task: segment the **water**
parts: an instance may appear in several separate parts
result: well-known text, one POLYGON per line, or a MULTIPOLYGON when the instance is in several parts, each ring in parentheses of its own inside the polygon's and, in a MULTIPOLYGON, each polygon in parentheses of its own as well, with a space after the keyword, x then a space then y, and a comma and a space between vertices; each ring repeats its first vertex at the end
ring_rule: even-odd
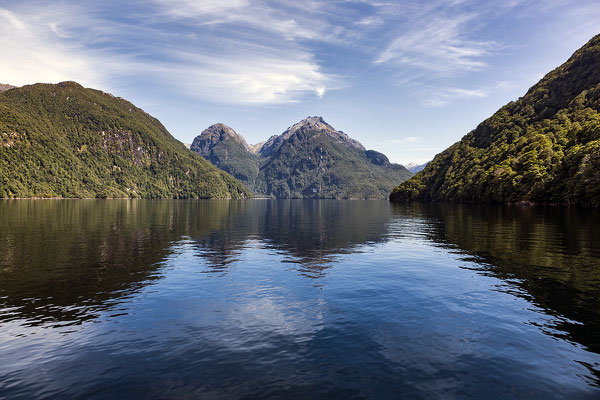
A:
POLYGON ((383 201, 230 201, 24 200, 0 202, 0 398, 78 398, 83 399, 126 398, 223 398, 377 398, 600 399, 600 214, 595 210, 447 205, 396 205, 383 201))

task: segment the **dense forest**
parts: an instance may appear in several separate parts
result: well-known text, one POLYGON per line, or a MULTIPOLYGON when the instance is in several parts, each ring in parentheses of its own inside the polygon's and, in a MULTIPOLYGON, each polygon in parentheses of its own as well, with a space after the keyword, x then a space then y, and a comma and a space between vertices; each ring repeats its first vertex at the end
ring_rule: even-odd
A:
POLYGON ((423 171, 394 189, 389 198, 393 201, 420 200, 500 203, 556 203, 600 206, 600 35, 590 40, 586 45, 574 53, 566 63, 548 74, 521 98, 506 105, 468 134, 460 141, 436 156, 423 171))
POLYGON ((38 84, 5 90, 0 93, 0 198, 34 197, 99 198, 232 198, 249 197, 249 192, 231 176, 219 170, 201 157, 186 149, 184 145, 172 137, 159 121, 127 101, 99 91, 85 88, 74 82, 64 82, 59 84, 38 84))

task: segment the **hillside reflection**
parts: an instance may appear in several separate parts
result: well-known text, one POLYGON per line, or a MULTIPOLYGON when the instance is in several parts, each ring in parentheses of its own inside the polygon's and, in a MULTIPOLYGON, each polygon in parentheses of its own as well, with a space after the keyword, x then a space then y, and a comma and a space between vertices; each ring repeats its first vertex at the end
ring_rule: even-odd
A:
MULTIPOLYGON (((395 205, 382 201, 313 201, 309 200, 261 201, 131 201, 127 200, 37 201, 0 201, 0 322, 18 321, 26 325, 53 324, 79 324, 100 315, 164 276, 169 259, 184 241, 199 270, 222 276, 230 273, 230 268, 254 245, 277 255, 297 273, 308 278, 321 278, 346 254, 362 251, 365 245, 395 240, 407 243, 414 238, 424 239, 430 245, 457 251, 464 262, 461 266, 500 279, 501 283, 492 289, 511 293, 524 298, 553 317, 541 330, 552 336, 579 343, 589 350, 600 354, 600 216, 597 210, 571 210, 563 208, 534 208, 428 204, 395 205)), ((587 366, 599 376, 599 366, 587 366)), ((269 264, 279 265, 270 258, 269 264)))
MULTIPOLYGON (((427 204, 412 204, 408 205, 393 205, 393 214, 398 218, 412 218, 429 221, 431 229, 427 230, 427 238, 437 246, 456 248, 467 254, 464 261, 476 261, 468 264, 468 268, 475 269, 480 273, 501 279, 505 284, 498 286, 497 290, 505 291, 524 298, 554 317, 547 326, 539 326, 541 330, 552 336, 582 344, 587 350, 600 353, 600 213, 593 209, 572 209, 557 207, 542 208, 469 205, 427 204)), ((586 365, 595 375, 600 384, 600 366, 586 365)))
POLYGON ((202 260, 201 267, 211 271, 226 273, 229 265, 237 260, 249 240, 259 240, 262 245, 286 256, 286 261, 297 263, 299 272, 308 277, 320 277, 335 259, 336 255, 352 251, 359 244, 381 241, 390 215, 388 202, 314 201, 158 201, 103 200, 61 201, 24 200, 0 202, 0 243, 3 250, 0 255, 0 321, 25 319, 32 325, 55 321, 78 323, 94 317, 162 276, 163 261, 173 252, 173 244, 185 238, 191 241, 194 254, 202 260))

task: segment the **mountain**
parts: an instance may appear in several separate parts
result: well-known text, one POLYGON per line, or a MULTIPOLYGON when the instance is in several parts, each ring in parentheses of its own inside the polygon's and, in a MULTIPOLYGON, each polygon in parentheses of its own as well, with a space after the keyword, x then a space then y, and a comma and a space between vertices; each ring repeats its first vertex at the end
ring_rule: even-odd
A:
POLYGON ((214 165, 232 175, 250 188, 253 188, 257 176, 259 171, 260 160, 254 151, 240 135, 227 125, 219 123, 209 127, 194 139, 190 149, 199 154, 214 165))
POLYGON ((393 188, 395 179, 407 180, 412 174, 402 166, 390 163, 385 155, 371 150, 367 151, 359 142, 336 130, 319 117, 309 117, 289 128, 280 135, 269 139, 259 153, 268 160, 261 166, 255 187, 256 192, 279 198, 386 198, 386 188, 393 188))
POLYGON ((336 130, 320 117, 309 117, 290 127, 280 135, 273 136, 262 144, 251 146, 238 134, 232 129, 222 124, 217 124, 210 127, 195 139, 192 148, 215 165, 239 179, 258 196, 281 198, 385 198, 397 182, 408 179, 412 174, 402 166, 390 163, 386 156, 373 150, 366 150, 364 146, 344 133, 336 130))
POLYGON ((0 83, 0 92, 1 92, 11 89, 16 87, 14 86, 0 83))
POLYGON ((455 144, 436 156, 423 171, 394 189, 389 197, 391 201, 421 200, 500 203, 556 203, 600 206, 600 35, 597 35, 571 56, 568 61, 548 74, 521 98, 506 105, 455 144))
POLYGON ((362 151, 365 151, 364 146, 357 141, 340 131, 335 130, 332 126, 328 124, 320 117, 308 117, 303 120, 293 125, 280 135, 275 135, 268 139, 260 149, 259 151, 261 155, 267 157, 273 154, 281 145, 283 143, 299 132, 319 132, 335 140, 339 143, 344 143, 350 147, 353 147, 362 151))
POLYGON ((428 162, 427 162, 423 164, 412 163, 413 162, 406 164, 405 167, 406 168, 410 171, 415 174, 421 171, 427 166, 428 162))
POLYGON ((74 82, 65 82, 58 84, 36 84, 0 92, 0 197, 85 197, 200 198, 237 198, 249 196, 247 190, 231 176, 219 170, 202 158, 186 149, 184 145, 171 136, 159 121, 127 101, 97 90, 87 89, 74 82))

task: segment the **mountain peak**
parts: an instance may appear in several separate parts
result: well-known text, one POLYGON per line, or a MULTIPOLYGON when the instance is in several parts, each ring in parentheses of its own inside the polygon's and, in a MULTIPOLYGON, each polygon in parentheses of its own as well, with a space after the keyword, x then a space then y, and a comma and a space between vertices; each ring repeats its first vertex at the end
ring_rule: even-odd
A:
POLYGON ((250 146, 232 129, 223 124, 216 124, 208 128, 194 140, 190 150, 198 153, 214 165, 234 176, 259 195, 278 198, 383 198, 397 183, 408 179, 412 174, 402 166, 390 163, 385 155, 372 150, 366 150, 361 144, 344 133, 336 130, 319 116, 309 116, 286 129, 282 134, 273 136, 266 142, 250 146))
POLYGON ((228 125, 221 123, 217 123, 210 126, 204 130, 201 134, 201 135, 224 134, 229 136, 238 137, 242 137, 230 127, 228 125))
POLYGON ((0 83, 0 92, 2 92, 11 89, 15 88, 15 86, 7 84, 4 84, 0 83))
POLYGON ((310 116, 291 126, 280 135, 275 135, 268 139, 262 147, 260 151, 262 155, 267 156, 275 151, 279 146, 282 143, 293 135, 298 132, 308 132, 315 131, 326 134, 338 141, 360 150, 365 151, 365 147, 359 142, 341 131, 338 131, 326 122, 319 116, 312 117, 310 116))
POLYGON ((326 123, 322 117, 318 116, 312 117, 310 116, 305 118, 299 122, 293 125, 288 130, 304 128, 314 129, 315 130, 327 129, 336 130, 332 126, 326 123))
POLYGON ((243 137, 230 127, 222 123, 216 123, 205 129, 199 136, 195 138, 191 146, 192 149, 197 149, 194 151, 198 151, 202 154, 210 150, 215 144, 224 141, 229 137, 242 144, 245 149, 249 152, 253 152, 252 148, 248 144, 243 137))
POLYGON ((425 168, 429 162, 426 162, 422 164, 420 164, 413 162, 411 162, 403 166, 406 168, 410 171, 416 174, 418 172, 419 172, 425 168))

